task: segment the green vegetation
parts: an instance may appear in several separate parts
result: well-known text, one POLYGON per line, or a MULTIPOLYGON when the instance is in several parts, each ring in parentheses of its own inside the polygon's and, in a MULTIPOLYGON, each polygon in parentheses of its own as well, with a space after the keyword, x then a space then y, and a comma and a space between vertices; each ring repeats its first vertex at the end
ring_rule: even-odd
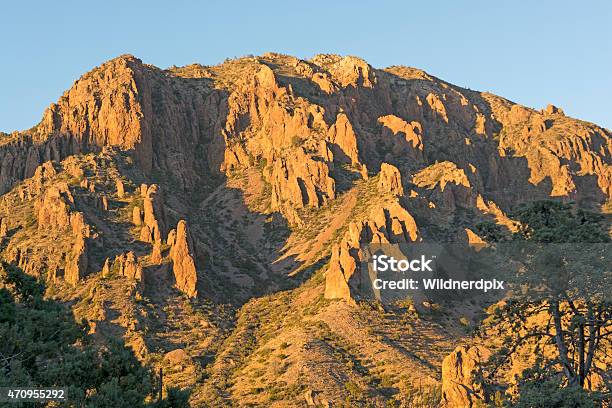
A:
MULTIPOLYGON (((509 280, 520 282, 522 290, 516 292, 502 305, 496 308, 485 324, 503 339, 503 345, 491 362, 492 375, 509 364, 512 356, 525 346, 535 347, 541 358, 534 367, 523 373, 518 400, 519 406, 530 407, 592 406, 604 396, 590 391, 593 374, 605 382, 609 381, 610 373, 603 372, 597 362, 612 348, 610 333, 612 329, 612 303, 610 297, 610 239, 602 224, 603 216, 580 210, 574 210, 571 205, 553 201, 540 201, 519 207, 513 216, 520 224, 508 251, 509 258, 523 266, 517 272, 513 270, 509 280), (559 405, 563 400, 574 401, 568 405, 559 405), (544 395, 552 397, 543 400, 544 395), (548 353, 543 350, 555 350, 548 353)), ((502 236, 489 230, 488 238, 502 236)))
POLYGON ((293 147, 297 147, 301 145, 303 143, 303 139, 299 136, 298 135, 294 135, 291 140, 291 143, 293 147))
POLYGON ((539 367, 529 369, 523 373, 524 377, 519 386, 519 398, 514 408, 530 408, 535 407, 558 408, 564 408, 568 407, 577 408, 593 408, 602 398, 602 394, 589 392, 578 386, 564 386, 564 381, 560 378, 550 378, 547 372, 539 367))
POLYGON ((141 365, 132 352, 118 340, 102 345, 93 342, 87 334, 87 324, 75 322, 70 309, 59 303, 43 299, 44 285, 15 267, 3 262, 0 266, 0 370, 0 386, 45 387, 66 387, 68 391, 68 407, 187 407, 188 392, 170 389, 165 400, 157 402, 151 397, 159 391, 155 389, 155 378, 149 370, 141 365))

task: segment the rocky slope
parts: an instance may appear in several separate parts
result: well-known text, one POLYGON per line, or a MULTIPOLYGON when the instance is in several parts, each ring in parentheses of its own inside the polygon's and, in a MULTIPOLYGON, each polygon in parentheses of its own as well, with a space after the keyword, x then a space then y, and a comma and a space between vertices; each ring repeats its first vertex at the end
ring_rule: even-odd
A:
POLYGON ((87 319, 99 340, 121 335, 145 363, 166 368, 168 383, 191 388, 193 405, 323 406, 343 401, 383 406, 389 399, 407 404, 420 398, 442 399, 451 405, 470 404, 473 397, 447 381, 472 382, 479 350, 463 348, 465 329, 459 312, 442 312, 430 303, 383 310, 358 300, 360 243, 425 241, 478 242, 473 226, 489 219, 509 229, 514 227, 506 212, 521 202, 552 196, 597 211, 609 211, 612 200, 612 133, 608 130, 567 116, 552 104, 541 110, 530 109, 494 95, 460 88, 411 67, 374 68, 359 58, 320 54, 308 61, 278 54, 229 60, 218 66, 191 65, 162 70, 131 56, 119 56, 84 75, 44 112, 42 121, 32 129, 0 138, 0 230, 3 257, 49 282, 49 295, 72 303, 77 316, 87 319))

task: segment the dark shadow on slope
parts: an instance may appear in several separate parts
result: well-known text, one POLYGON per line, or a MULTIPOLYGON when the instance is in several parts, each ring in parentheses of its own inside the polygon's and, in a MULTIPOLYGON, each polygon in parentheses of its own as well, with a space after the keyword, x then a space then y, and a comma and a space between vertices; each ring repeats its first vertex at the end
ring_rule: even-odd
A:
MULTIPOLYGON (((3 357, 0 361, 0 385, 13 387, 64 388, 71 405, 114 406, 118 403, 136 407, 162 407, 164 402, 145 402, 147 398, 156 395, 156 380, 152 372, 140 364, 130 349, 126 348, 122 340, 117 338, 101 344, 93 341, 85 324, 76 322, 70 309, 61 303, 44 299, 44 285, 14 266, 4 262, 0 267, 0 331, 3 339, 0 349, 3 357)), ((27 407, 35 404, 26 403, 27 407)))

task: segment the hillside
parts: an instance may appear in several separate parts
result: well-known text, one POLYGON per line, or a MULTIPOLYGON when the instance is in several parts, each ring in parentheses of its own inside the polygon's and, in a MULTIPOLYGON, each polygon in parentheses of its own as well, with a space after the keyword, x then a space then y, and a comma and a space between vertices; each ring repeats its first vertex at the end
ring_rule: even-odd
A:
MULTIPOLYGON (((509 234, 517 229, 511 213, 520 204, 549 198, 603 215, 609 229, 612 209, 612 132, 597 125, 568 117, 552 104, 538 111, 497 96, 458 87, 415 68, 397 66, 378 70, 359 58, 320 54, 309 60, 274 53, 230 60, 216 66, 191 65, 163 70, 124 54, 86 73, 44 112, 41 122, 27 131, 0 135, 0 242, 2 258, 47 283, 47 297, 70 305, 77 319, 88 320, 92 337, 102 343, 114 337, 124 339, 145 366, 164 369, 166 385, 190 389, 192 406, 388 406, 390 400, 399 406, 476 405, 471 396, 449 388, 450 382, 470 382, 469 378, 443 378, 442 361, 459 369, 472 363, 473 330, 481 319, 482 305, 464 307, 428 302, 384 305, 358 298, 360 283, 355 253, 363 243, 449 242, 466 245, 484 240, 478 226, 490 221, 509 234)), ((610 357, 598 362, 601 385, 609 383, 610 357)))

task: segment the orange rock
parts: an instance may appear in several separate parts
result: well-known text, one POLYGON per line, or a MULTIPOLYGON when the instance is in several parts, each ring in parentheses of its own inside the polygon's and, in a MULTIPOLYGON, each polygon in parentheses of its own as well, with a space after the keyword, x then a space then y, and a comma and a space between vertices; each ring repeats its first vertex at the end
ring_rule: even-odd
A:
POLYGON ((487 246, 486 242, 479 236, 470 229, 465 227, 464 231, 465 231, 467 241, 469 246, 474 248, 477 251, 479 251, 486 246, 487 246))
POLYGON ((550 104, 548 104, 546 108, 543 111, 544 114, 551 115, 556 114, 564 116, 565 115, 563 110, 559 108, 554 105, 550 104))
POLYGON ((195 265, 195 256, 193 246, 193 242, 188 229, 187 224, 183 219, 177 224, 176 233, 176 239, 170 251, 170 256, 173 263, 173 272, 177 288, 189 297, 197 297, 197 273, 195 265))
POLYGON ((381 190, 392 194, 398 196, 403 196, 404 192, 402 182, 400 171, 394 166, 387 163, 382 163, 379 175, 379 180, 378 185, 381 190))
POLYGON ((133 208, 132 215, 132 223, 136 226, 140 226, 142 223, 142 213, 140 207, 137 206, 133 208))
POLYGON ((443 102, 439 97, 439 96, 433 93, 429 93, 426 98, 426 100, 433 112, 445 122, 448 123, 448 117, 447 113, 446 108, 443 102))
POLYGON ((162 261, 163 257, 162 256, 162 250, 161 243, 160 241, 156 241, 153 245, 152 252, 150 258, 151 263, 159 265, 162 261))
MULTIPOLYGON (((163 234, 164 234, 165 220, 165 211, 163 201, 163 196, 159 188, 156 184, 148 186, 143 202, 143 223, 145 227, 149 227, 147 233, 141 233, 141 240, 148 242, 160 241, 163 234)), ((145 229, 143 226, 143 232, 145 229)))
POLYGON ((60 183, 60 184, 52 186, 46 191, 41 201, 36 203, 38 225, 39 229, 46 229, 55 228, 62 229, 66 227, 70 224, 70 208, 74 203, 74 199, 66 183, 60 183))
MULTIPOLYGON (((405 145, 400 145, 395 149, 399 153, 408 149, 405 147, 422 151, 423 147, 422 135, 423 131, 420 123, 415 121, 409 123, 394 115, 387 115, 378 118, 378 123, 382 124, 391 134, 396 135, 402 133, 404 136, 405 145)), ((422 158, 422 154, 418 154, 414 157, 422 158)), ((383 134, 383 137, 389 137, 383 134)))
POLYGON ((87 274, 88 261, 87 247, 85 239, 82 235, 78 235, 67 260, 64 273, 64 280, 68 283, 74 286, 87 274))
POLYGON ((350 223, 348 230, 339 244, 333 246, 329 269, 326 271, 325 290, 324 296, 328 299, 341 299, 354 303, 354 294, 361 286, 359 269, 362 261, 361 245, 372 243, 392 243, 411 242, 419 239, 418 229, 414 219, 397 201, 373 209, 367 219, 363 221, 350 223))
POLYGON ((176 231, 177 230, 173 229, 169 231, 166 242, 168 246, 173 246, 175 242, 176 238, 176 231))
POLYGON ((137 83, 144 80, 144 67, 141 61, 131 56, 126 55, 111 60, 77 80, 71 89, 64 94, 57 104, 52 104, 45 113, 40 131, 47 134, 68 134, 75 135, 77 139, 87 135, 91 143, 100 146, 107 145, 116 146, 127 150, 134 149, 140 165, 148 172, 152 168, 151 129, 148 123, 141 119, 147 108, 141 104, 143 95, 138 92, 137 83), (95 91, 114 88, 116 92, 99 92, 95 91))
POLYGON ((285 203, 295 208, 310 207, 320 207, 335 198, 335 180, 329 176, 329 168, 327 164, 321 161, 317 161, 308 156, 301 147, 293 157, 275 159, 272 165, 270 177, 270 183, 272 187, 272 193, 271 206, 273 210, 279 210, 284 213, 286 212, 285 203))
POLYGON ((443 360, 442 367, 442 401, 445 407, 451 408, 470 407, 480 406, 485 400, 482 368, 482 364, 490 357, 490 351, 482 347, 474 346, 459 346, 449 355, 443 360))
POLYGON ((0 239, 4 238, 7 234, 8 228, 7 221, 5 218, 1 218, 0 221, 0 239))
POLYGON ((125 188, 123 183, 121 179, 116 179, 115 181, 116 185, 116 189, 117 197, 121 199, 124 198, 125 194, 125 188))
POLYGON ((139 240, 145 242, 154 242, 155 239, 148 225, 143 225, 140 231, 139 240))
POLYGON ((100 208, 106 211, 109 209, 109 204, 108 199, 106 195, 102 195, 100 198, 100 208))
POLYGON ((116 257, 113 263, 112 270, 117 272, 119 275, 127 277, 127 278, 139 281, 143 281, 143 272, 142 267, 138 261, 136 255, 131 251, 127 252, 127 253, 116 256, 116 257))
POLYGON ((357 137, 349 120, 345 113, 339 113, 334 124, 329 128, 328 137, 331 143, 337 145, 344 155, 346 155, 352 164, 359 163, 359 153, 357 145, 357 137))
POLYGON ((109 258, 106 258, 101 272, 103 278, 104 277, 109 277, 111 273, 110 266, 110 262, 109 258))

